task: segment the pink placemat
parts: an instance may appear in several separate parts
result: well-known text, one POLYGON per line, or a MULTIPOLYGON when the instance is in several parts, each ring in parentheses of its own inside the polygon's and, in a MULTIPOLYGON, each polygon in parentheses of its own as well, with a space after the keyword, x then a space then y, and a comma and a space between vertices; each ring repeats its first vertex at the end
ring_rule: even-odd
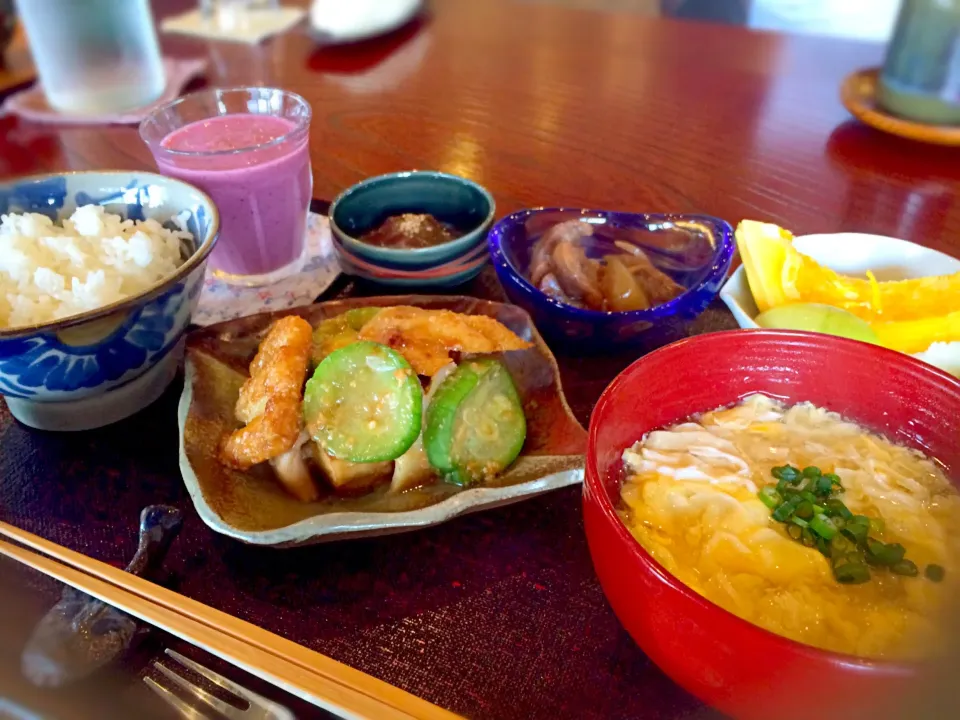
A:
POLYGON ((30 121, 51 123, 96 125, 101 124, 138 124, 154 109, 176 98, 190 81, 203 74, 207 64, 207 58, 181 59, 165 57, 163 61, 167 82, 167 88, 159 99, 149 105, 116 113, 97 115, 85 115, 62 113, 50 106, 38 82, 23 90, 7 97, 2 106, 3 113, 15 114, 30 121))
POLYGON ((333 283, 341 271, 332 243, 328 219, 324 216, 311 212, 308 217, 305 247, 306 258, 303 269, 298 273, 282 279, 273 284, 255 287, 233 285, 225 282, 208 269, 198 307, 191 318, 193 323, 204 326, 262 312, 283 310, 310 304, 333 283))

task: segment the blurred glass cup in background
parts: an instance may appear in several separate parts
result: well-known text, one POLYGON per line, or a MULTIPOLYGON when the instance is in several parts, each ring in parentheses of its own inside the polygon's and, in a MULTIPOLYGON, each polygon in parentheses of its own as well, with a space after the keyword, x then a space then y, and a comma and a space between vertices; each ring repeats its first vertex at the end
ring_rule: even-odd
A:
POLYGON ((242 29, 252 22, 256 22, 255 11, 266 10, 275 10, 278 6, 278 0, 199 0, 199 6, 202 16, 208 21, 214 23, 220 30, 235 30, 242 29))
POLYGON ((178 99, 155 110, 140 125, 140 136, 151 150, 161 173, 192 183, 209 194, 220 212, 220 238, 209 262, 224 281, 245 285, 264 285, 301 270, 303 264, 306 224, 313 184, 309 150, 310 106, 302 96, 277 88, 247 87, 203 90, 178 99))
POLYGON ((24 26, 43 90, 50 105, 59 111, 82 114, 100 114, 141 107, 155 101, 165 89, 165 75, 150 7, 148 0, 17 0, 17 7, 24 26))
POLYGON ((878 87, 878 101, 888 112, 919 122, 938 125, 960 125, 960 0, 903 0, 893 37, 888 48, 878 87))

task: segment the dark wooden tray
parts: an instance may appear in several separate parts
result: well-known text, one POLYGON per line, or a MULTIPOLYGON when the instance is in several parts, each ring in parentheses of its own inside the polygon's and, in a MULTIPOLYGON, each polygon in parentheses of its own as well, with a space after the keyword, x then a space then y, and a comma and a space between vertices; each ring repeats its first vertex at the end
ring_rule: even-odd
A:
MULTIPOLYGON (((511 506, 462 517, 435 528, 384 538, 345 541, 301 549, 277 550, 247 546, 212 532, 196 515, 178 471, 176 408, 182 386, 182 377, 155 404, 129 420, 104 429, 76 434, 42 433, 14 422, 4 405, 0 414, 0 519, 98 559, 123 567, 135 551, 137 519, 142 506, 163 501, 184 510, 186 523, 167 560, 171 587, 190 597, 254 623, 471 718, 682 718, 715 716, 669 680, 641 652, 617 622, 594 576, 582 527, 579 487, 564 489, 511 506)), ((586 426, 593 404, 610 379, 637 356, 571 357, 557 353, 564 389, 575 416, 586 426)), ((43 582, 0 562, 0 583, 28 583, 34 603, 52 604, 59 592, 55 583, 43 582)), ((135 653, 111 682, 119 686, 146 671, 145 660, 168 640, 159 633, 146 652, 135 653)), ((385 293, 378 287, 341 277, 320 300, 385 293)), ((493 300, 505 299, 490 267, 461 292, 493 300)), ((703 315, 694 329, 699 332, 735 327, 732 316, 718 304, 703 315)))

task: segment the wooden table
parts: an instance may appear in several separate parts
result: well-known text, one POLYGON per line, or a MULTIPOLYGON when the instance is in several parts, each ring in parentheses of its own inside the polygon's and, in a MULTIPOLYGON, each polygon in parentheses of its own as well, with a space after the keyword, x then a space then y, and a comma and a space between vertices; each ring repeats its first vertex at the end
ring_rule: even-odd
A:
MULTIPOLYGON (((433 168, 465 175, 489 187, 502 213, 530 205, 565 205, 646 211, 698 211, 736 221, 744 217, 772 220, 800 232, 854 230, 895 235, 960 255, 960 153, 889 138, 851 122, 837 98, 844 74, 880 60, 881 48, 872 45, 754 33, 736 28, 589 12, 507 0, 436 0, 432 16, 389 37, 347 48, 322 48, 301 28, 256 48, 164 37, 166 52, 210 57, 210 84, 276 84, 303 94, 314 106, 311 150, 317 198, 328 198, 363 177, 407 168, 433 168)), ((282 553, 248 549, 211 533, 194 514, 176 472, 175 387, 159 402, 123 427, 72 436, 31 433, 0 413, 0 517, 119 566, 132 555, 137 510, 145 497, 175 503, 188 511, 188 525, 171 558, 181 591, 299 640, 307 628, 313 647, 471 717, 486 718, 539 717, 686 718, 710 714, 658 672, 618 626, 594 578, 584 542, 576 488, 386 541, 366 540, 282 553)), ((56 127, 0 118, 0 176, 93 168, 153 168, 150 156, 131 127, 56 127)), ((570 404, 584 423, 599 392, 629 357, 598 360, 560 358, 570 404)), ((496 282, 487 274, 466 291, 496 297, 496 282)), ((331 294, 372 293, 374 289, 343 280, 331 294)), ((56 592, 49 584, 32 582, 29 589, 48 601, 56 592)), ((140 673, 146 660, 141 653, 122 670, 140 673)), ((721 310, 706 319, 715 326, 731 323, 721 310)))
MULTIPOLYGON (((852 123, 838 100, 839 82, 851 70, 879 63, 883 50, 879 46, 833 40, 757 33, 740 28, 592 12, 510 0, 435 0, 433 15, 418 26, 358 47, 323 49, 300 28, 257 48, 164 37, 169 52, 210 57, 210 83, 278 84, 304 95, 313 105, 312 151, 316 196, 327 199, 368 175, 415 167, 460 173, 488 186, 503 211, 544 204, 647 210, 701 211, 734 221, 751 216, 779 222, 801 232, 852 230, 887 233, 960 254, 960 211, 954 199, 960 186, 959 153, 888 137, 852 123)), ((0 119, 0 175, 65 169, 153 167, 151 158, 132 127, 53 128, 0 119)))

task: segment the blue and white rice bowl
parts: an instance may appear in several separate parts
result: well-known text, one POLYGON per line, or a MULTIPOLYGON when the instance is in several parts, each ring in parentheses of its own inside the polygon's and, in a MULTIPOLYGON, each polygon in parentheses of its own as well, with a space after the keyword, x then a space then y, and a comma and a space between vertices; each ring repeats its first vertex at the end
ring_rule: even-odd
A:
POLYGON ((183 337, 200 296, 207 260, 219 234, 219 216, 213 201, 202 191, 182 181, 147 172, 95 171, 34 176, 0 183, 0 213, 41 213, 56 221, 70 216, 77 207, 92 204, 102 206, 106 212, 135 220, 155 219, 169 229, 185 229, 194 237, 181 248, 183 264, 171 275, 137 295, 74 316, 38 325, 0 329, 0 391, 14 416, 28 426, 50 430, 82 430, 103 426, 130 416, 158 398, 176 374, 183 337))

